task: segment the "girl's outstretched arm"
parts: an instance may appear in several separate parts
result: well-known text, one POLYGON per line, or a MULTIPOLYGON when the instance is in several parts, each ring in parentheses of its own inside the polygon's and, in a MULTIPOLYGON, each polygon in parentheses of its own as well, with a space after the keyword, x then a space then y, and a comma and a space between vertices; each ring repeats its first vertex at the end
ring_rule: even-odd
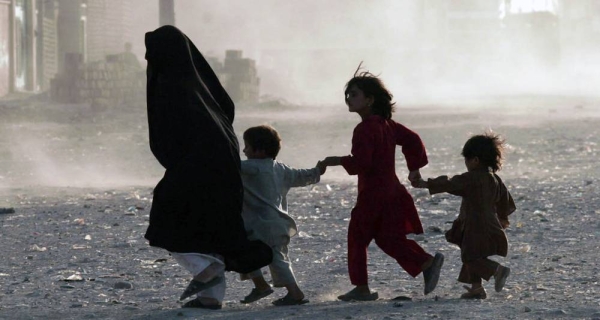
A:
POLYGON ((337 166, 341 165, 341 157, 337 156, 329 156, 331 157, 327 157, 321 161, 318 162, 321 164, 321 165, 326 167, 331 166, 337 166))
POLYGON ((444 192, 459 196, 465 196, 468 189, 469 189, 470 179, 467 172, 460 175, 456 175, 449 179, 448 176, 440 176, 436 178, 432 178, 428 179, 427 184, 430 194, 435 194, 444 192))

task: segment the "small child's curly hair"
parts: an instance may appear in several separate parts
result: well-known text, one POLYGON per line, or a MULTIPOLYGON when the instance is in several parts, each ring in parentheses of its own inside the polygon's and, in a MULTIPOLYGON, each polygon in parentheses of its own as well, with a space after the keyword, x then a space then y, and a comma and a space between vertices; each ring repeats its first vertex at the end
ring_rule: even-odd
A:
POLYGON ((362 65, 362 61, 351 80, 348 81, 345 87, 345 94, 346 98, 350 89, 354 85, 364 93, 365 97, 373 97, 374 101, 372 108, 372 113, 380 116, 386 119, 391 119, 392 114, 395 110, 395 102, 392 102, 393 95, 388 90, 383 83, 378 77, 367 71, 359 72, 362 65))
POLYGON ((491 168, 493 172, 501 170, 503 159, 503 152, 505 145, 505 140, 500 137, 500 135, 491 132, 487 132, 481 135, 475 135, 468 139, 462 150, 462 156, 467 159, 471 159, 478 156, 481 165, 491 168))
POLYGON ((262 125, 258 126, 249 128, 244 132, 243 137, 244 141, 251 146, 254 150, 264 150, 266 155, 274 159, 275 159, 279 152, 281 148, 281 139, 278 132, 272 127, 268 125, 262 125))

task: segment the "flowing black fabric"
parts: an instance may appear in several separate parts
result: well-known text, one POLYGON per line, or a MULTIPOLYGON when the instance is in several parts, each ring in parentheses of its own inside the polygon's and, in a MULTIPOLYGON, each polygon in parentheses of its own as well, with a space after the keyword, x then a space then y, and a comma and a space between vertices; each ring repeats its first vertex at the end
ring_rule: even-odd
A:
POLYGON ((145 35, 147 68, 147 105, 150 147, 152 152, 166 171, 164 176, 154 190, 153 202, 150 214, 150 223, 145 236, 152 246, 160 247, 172 252, 218 253, 224 256, 227 270, 246 273, 271 263, 272 255, 271 248, 261 242, 251 242, 247 240, 241 215, 243 196, 243 189, 240 173, 239 145, 232 126, 234 115, 234 104, 205 59, 188 37, 174 26, 164 26, 145 35))

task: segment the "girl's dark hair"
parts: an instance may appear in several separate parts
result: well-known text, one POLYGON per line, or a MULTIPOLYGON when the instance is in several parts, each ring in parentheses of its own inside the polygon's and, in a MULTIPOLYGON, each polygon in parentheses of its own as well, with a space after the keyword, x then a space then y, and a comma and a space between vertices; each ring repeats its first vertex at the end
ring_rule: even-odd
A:
POLYGON ((478 156, 481 165, 491 168, 493 172, 501 170, 503 159, 503 153, 505 142, 500 136, 491 132, 487 132, 481 135, 475 135, 468 139, 462 150, 462 156, 467 159, 471 159, 478 156))
POLYGON ((345 87, 345 97, 348 97, 349 89, 354 85, 364 93, 365 97, 371 97, 375 100, 372 106, 371 106, 373 114, 378 115, 386 119, 391 119, 392 114, 395 110, 395 102, 392 102, 393 95, 389 92, 383 83, 378 77, 367 71, 359 72, 363 63, 361 63, 355 73, 353 78, 348 81, 345 87))
POLYGON ((264 150, 267 156, 275 159, 279 152, 281 148, 281 139, 277 131, 272 127, 268 125, 259 125, 261 126, 252 127, 248 129, 244 132, 243 137, 244 141, 250 145, 253 149, 258 150, 264 150))

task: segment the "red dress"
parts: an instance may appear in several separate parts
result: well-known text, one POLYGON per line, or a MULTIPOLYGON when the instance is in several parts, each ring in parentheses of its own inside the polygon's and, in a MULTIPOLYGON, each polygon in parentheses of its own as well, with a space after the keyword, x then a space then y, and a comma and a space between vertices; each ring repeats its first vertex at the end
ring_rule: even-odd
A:
POLYGON ((394 258, 411 276, 416 277, 421 271, 421 265, 431 257, 415 241, 406 239, 406 235, 412 233, 419 234, 424 232, 411 195, 400 182, 395 171, 395 151, 397 145, 401 146, 409 171, 423 168, 428 162, 425 148, 418 134, 391 119, 387 120, 380 116, 374 115, 365 119, 354 128, 352 143, 352 155, 341 158, 341 164, 350 175, 358 175, 358 192, 357 203, 352 211, 348 234, 348 263, 351 282, 355 285, 364 285, 368 283, 367 274, 367 248, 372 239, 387 254, 394 258))

